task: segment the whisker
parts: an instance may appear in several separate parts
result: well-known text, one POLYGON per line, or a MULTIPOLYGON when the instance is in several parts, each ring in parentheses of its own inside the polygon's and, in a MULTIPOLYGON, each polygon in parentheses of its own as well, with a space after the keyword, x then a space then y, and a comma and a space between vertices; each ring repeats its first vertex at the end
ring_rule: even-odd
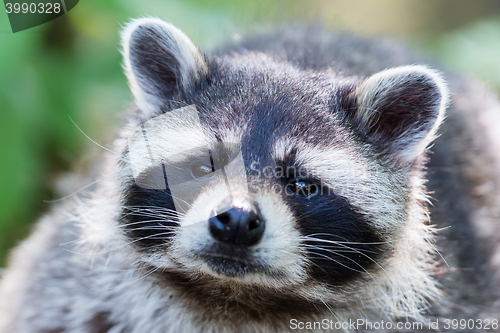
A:
POLYGON ((84 255, 88 255, 105 254, 127 246, 146 239, 149 239, 153 237, 157 237, 161 235, 167 235, 176 234, 176 232, 174 231, 169 231, 171 232, 166 232, 153 235, 151 235, 139 238, 116 247, 105 251, 84 253, 74 251, 66 249, 62 249, 64 250, 71 253, 75 254, 84 255))
MULTIPOLYGON (((360 250, 353 248, 342 243, 336 243, 336 245, 338 245, 354 251, 359 254, 364 256, 367 258, 379 267, 384 273, 388 274, 386 270, 380 265, 381 264, 369 256, 365 253, 360 250)), ((362 244, 367 244, 365 243, 359 243, 362 244)), ((324 251, 328 252, 327 250, 324 251)), ((343 255, 338 254, 341 256, 343 255)), ((367 273, 369 274, 368 271, 367 273)))
POLYGON ((327 248, 319 246, 320 247, 316 246, 307 244, 300 244, 299 247, 311 248, 315 248, 320 249, 326 252, 335 253, 339 252, 350 253, 355 253, 368 252, 376 254, 375 253, 377 252, 366 250, 359 250, 359 251, 356 249, 340 249, 331 247, 331 246, 327 248))
POLYGON ((312 234, 304 236, 300 236, 297 238, 301 239, 314 240, 322 240, 326 242, 332 242, 336 244, 343 244, 364 245, 372 245, 389 244, 397 242, 398 240, 391 241, 375 242, 357 242, 345 241, 347 242, 340 241, 326 240, 318 238, 311 237, 311 236, 322 235, 328 236, 332 236, 332 234, 326 233, 314 233, 316 234, 312 234))
POLYGON ((120 154, 105 147, 101 145, 89 137, 74 121, 68 113, 68 117, 69 117, 71 121, 78 130, 88 139, 93 143, 100 147, 101 148, 107 151, 116 155, 120 155, 120 154))
MULTIPOLYGON (((321 256, 326 258, 327 259, 332 261, 346 268, 354 271, 359 273, 363 273, 363 271, 359 271, 353 268, 343 264, 340 262, 332 258, 320 253, 314 252, 309 252, 312 254, 321 256)), ((364 270, 363 268, 364 272, 366 272, 365 268, 364 270)), ((358 265, 360 266, 359 263, 358 265)), ((367 273, 369 274, 368 271, 367 273)))

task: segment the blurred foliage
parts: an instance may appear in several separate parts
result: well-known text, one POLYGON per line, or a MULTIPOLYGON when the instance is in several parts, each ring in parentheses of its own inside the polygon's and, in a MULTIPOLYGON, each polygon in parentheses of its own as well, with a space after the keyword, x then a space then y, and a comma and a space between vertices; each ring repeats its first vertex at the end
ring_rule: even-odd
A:
POLYGON ((493 88, 500 92, 500 18, 496 17, 479 21, 457 30, 432 38, 416 41, 415 44, 421 49, 432 55, 450 69, 466 73, 473 74, 489 84, 493 88))
POLYGON ((69 14, 41 26, 14 34, 12 33, 5 12, 0 14, 0 268, 4 263, 6 251, 26 236, 34 220, 51 206, 46 200, 57 199, 60 195, 52 190, 54 182, 60 175, 81 163, 81 157, 91 144, 75 126, 71 119, 88 135, 98 142, 107 142, 112 136, 112 129, 119 123, 120 115, 132 100, 122 73, 118 34, 121 25, 131 18, 152 15, 168 20, 180 28, 203 48, 211 48, 233 34, 242 33, 249 28, 281 24, 291 21, 319 21, 328 26, 370 35, 385 35, 401 39, 434 56, 451 69, 473 73, 500 90, 500 2, 493 0, 445 0, 437 1, 405 0, 275 0, 248 0, 244 1, 224 0, 86 0, 80 2, 69 14))

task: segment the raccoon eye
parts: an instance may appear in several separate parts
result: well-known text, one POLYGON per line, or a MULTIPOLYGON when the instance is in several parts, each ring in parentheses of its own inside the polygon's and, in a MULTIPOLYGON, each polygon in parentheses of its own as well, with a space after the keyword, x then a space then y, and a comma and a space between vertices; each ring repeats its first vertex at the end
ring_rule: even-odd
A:
POLYGON ((212 167, 207 165, 192 165, 191 168, 191 175, 194 179, 203 177, 212 176, 214 171, 212 167))
POLYGON ((288 193, 294 194, 303 197, 309 198, 315 195, 319 192, 319 188, 317 184, 308 180, 296 178, 289 181, 285 187, 288 193))

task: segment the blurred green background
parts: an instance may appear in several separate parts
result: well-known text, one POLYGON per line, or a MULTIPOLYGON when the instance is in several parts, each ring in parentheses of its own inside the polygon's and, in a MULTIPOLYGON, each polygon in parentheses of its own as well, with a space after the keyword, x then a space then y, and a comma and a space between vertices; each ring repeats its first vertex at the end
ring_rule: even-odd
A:
POLYGON ((211 48, 235 33, 240 34, 253 27, 297 21, 321 21, 324 25, 370 36, 386 36, 403 41, 418 52, 430 55, 443 63, 446 68, 476 76, 487 82, 494 89, 500 90, 500 0, 283 0, 277 1, 263 0, 245 1, 223 0, 83 0, 71 11, 62 17, 41 26, 12 34, 6 12, 0 13, 0 267, 4 266, 6 251, 27 236, 35 219, 50 207, 49 201, 59 198, 61 194, 54 190, 55 180, 64 173, 85 163, 85 153, 92 144, 73 124, 69 117, 88 135, 97 142, 106 143, 131 99, 121 67, 121 58, 118 48, 118 33, 120 25, 132 18, 150 15, 159 17, 175 24, 203 48, 211 48))

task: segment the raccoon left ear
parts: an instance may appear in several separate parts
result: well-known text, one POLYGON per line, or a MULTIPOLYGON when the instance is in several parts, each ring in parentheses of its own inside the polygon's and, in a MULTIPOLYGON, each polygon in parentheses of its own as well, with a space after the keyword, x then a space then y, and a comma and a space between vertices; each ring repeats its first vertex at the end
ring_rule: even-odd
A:
POLYGON ((444 117, 444 112, 448 103, 448 91, 444 80, 434 71, 424 66, 414 65, 394 68, 382 71, 368 78, 354 90, 356 110, 351 119, 360 134, 369 142, 375 145, 400 162, 412 162, 425 151, 427 147, 435 138, 437 130, 444 117))
POLYGON ((124 67, 136 104, 144 113, 154 113, 167 100, 171 99, 175 94, 192 86, 207 72, 207 65, 203 55, 189 38, 181 31, 171 24, 155 18, 142 18, 131 21, 121 33, 124 62, 124 67))

